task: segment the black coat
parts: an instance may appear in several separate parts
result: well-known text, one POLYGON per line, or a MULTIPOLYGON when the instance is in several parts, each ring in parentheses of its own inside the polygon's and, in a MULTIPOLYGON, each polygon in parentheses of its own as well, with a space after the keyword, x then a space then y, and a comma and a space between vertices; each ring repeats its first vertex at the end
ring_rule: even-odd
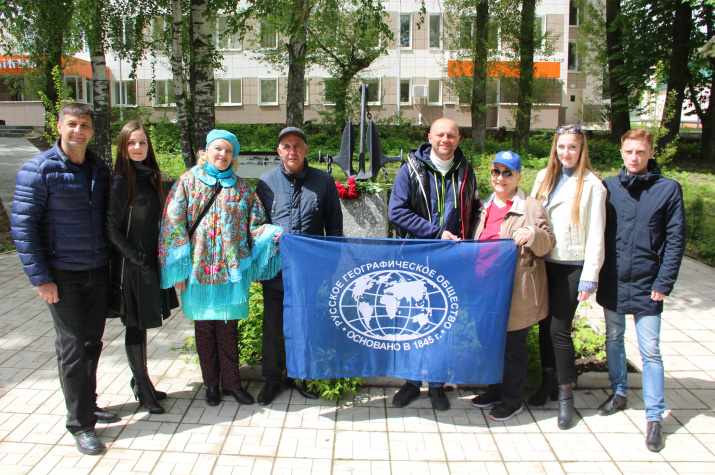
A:
POLYGON ((686 232, 682 190, 678 182, 663 177, 655 161, 651 158, 646 175, 628 175, 624 167, 618 176, 606 179, 603 183, 607 190, 605 241, 605 260, 600 272, 597 302, 605 308, 619 314, 654 315, 662 313, 664 303, 651 300, 652 290, 669 296, 676 281, 685 248, 686 232))
POLYGON ((160 327, 163 319, 170 315, 170 302, 174 308, 178 305, 175 292, 171 303, 168 291, 161 291, 159 284, 159 271, 157 257, 159 230, 162 208, 162 204, 156 194, 155 184, 159 174, 140 164, 135 166, 137 178, 135 200, 131 210, 123 214, 122 207, 129 193, 129 183, 125 174, 119 174, 112 177, 106 212, 105 229, 106 238, 111 243, 110 264, 111 278, 113 282, 120 282, 122 266, 122 260, 124 269, 123 284, 126 316, 121 319, 126 326, 135 326, 143 329, 160 327))

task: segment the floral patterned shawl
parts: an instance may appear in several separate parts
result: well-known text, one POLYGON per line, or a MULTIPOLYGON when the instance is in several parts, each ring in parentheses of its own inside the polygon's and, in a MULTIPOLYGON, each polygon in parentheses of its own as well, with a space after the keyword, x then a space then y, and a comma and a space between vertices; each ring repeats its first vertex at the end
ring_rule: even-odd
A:
POLYGON ((275 233, 283 231, 280 227, 267 224, 263 205, 251 185, 238 176, 234 185, 223 188, 197 228, 189 243, 188 229, 210 200, 215 190, 216 178, 207 174, 204 168, 195 166, 180 177, 170 191, 164 211, 158 249, 162 288, 168 288, 179 282, 187 281, 187 290, 182 293, 182 304, 185 316, 194 320, 228 320, 248 317, 249 288, 252 281, 271 279, 281 268, 278 246, 274 241, 275 233))

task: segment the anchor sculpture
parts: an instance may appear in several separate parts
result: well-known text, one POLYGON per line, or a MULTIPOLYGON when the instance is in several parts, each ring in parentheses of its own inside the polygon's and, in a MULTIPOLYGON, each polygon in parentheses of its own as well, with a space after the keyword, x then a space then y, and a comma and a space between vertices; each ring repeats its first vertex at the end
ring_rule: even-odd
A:
POLYGON ((373 121, 367 105, 368 85, 364 84, 359 86, 359 91, 361 95, 361 116, 358 171, 354 170, 352 160, 355 149, 355 137, 353 133, 352 123, 349 119, 343 132, 341 148, 337 156, 325 155, 319 150, 319 162, 328 164, 328 172, 331 172, 331 167, 334 162, 344 171, 346 177, 353 177, 357 180, 370 180, 375 181, 380 169, 388 163, 402 160, 402 150, 399 156, 386 156, 382 151, 377 126, 373 121), (369 156, 370 164, 369 168, 365 170, 366 156, 366 151, 369 156), (366 118, 369 122, 366 125, 366 118))

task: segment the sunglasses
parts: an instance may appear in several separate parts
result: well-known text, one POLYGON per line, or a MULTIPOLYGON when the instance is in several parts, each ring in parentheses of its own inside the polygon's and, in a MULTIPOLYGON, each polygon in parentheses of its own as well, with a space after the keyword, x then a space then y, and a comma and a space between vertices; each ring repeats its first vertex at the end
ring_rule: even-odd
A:
POLYGON ((497 178, 501 175, 505 178, 510 178, 513 174, 512 170, 511 170, 507 168, 500 172, 500 170, 494 168, 490 170, 491 176, 495 178, 497 178))
POLYGON ((582 128, 578 125, 568 127, 564 126, 558 126, 556 129, 556 133, 560 134, 569 133, 573 134, 577 134, 582 132, 582 128))

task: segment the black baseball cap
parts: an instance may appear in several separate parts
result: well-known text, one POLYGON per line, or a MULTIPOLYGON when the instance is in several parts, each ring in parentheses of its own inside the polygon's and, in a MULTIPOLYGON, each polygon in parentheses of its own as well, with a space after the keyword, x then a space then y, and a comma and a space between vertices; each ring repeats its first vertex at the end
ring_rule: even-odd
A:
POLYGON ((307 139, 306 135, 303 130, 297 127, 290 126, 281 130, 278 138, 280 143, 283 137, 291 134, 296 135, 300 137, 307 143, 307 139))

